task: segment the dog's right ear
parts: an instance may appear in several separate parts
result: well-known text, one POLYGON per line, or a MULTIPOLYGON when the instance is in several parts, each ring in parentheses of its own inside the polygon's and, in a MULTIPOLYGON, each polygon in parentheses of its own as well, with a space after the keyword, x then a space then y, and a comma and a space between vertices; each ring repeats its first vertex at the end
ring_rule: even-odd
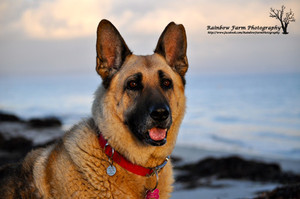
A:
POLYGON ((127 46, 124 40, 118 31, 110 21, 104 19, 99 23, 97 31, 97 41, 96 45, 97 55, 97 64, 96 69, 97 73, 101 76, 104 82, 111 78, 121 67, 123 63, 128 55, 132 54, 132 53, 127 46))

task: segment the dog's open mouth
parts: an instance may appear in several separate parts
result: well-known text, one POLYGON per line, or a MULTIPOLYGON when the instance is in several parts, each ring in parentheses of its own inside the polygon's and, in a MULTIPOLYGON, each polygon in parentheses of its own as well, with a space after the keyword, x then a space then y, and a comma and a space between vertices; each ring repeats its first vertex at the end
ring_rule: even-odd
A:
POLYGON ((159 141, 164 139, 166 138, 167 130, 168 129, 155 128, 157 127, 153 128, 149 130, 148 131, 150 138, 155 141, 159 141))
POLYGON ((148 134, 147 138, 148 137, 145 141, 150 144, 154 146, 161 146, 165 144, 166 143, 167 133, 168 130, 165 128, 164 128, 155 127, 148 130, 148 134))

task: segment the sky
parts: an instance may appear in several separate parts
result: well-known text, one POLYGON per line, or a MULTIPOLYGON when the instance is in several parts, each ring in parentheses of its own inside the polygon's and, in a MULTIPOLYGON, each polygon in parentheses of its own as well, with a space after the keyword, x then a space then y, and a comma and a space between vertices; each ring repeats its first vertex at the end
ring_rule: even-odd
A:
POLYGON ((205 0, 187 0, 183 1, 165 0, 140 1, 136 0, 87 0, 83 1, 77 0, 0 0, 0 75, 34 75, 57 74, 90 74, 95 73, 96 51, 96 31, 99 21, 104 18, 109 20, 117 27, 130 49, 136 54, 152 54, 161 33, 168 23, 172 21, 185 26, 188 40, 188 57, 190 66, 189 70, 191 74, 243 74, 276 73, 300 73, 300 4, 299 0, 205 0), (259 34, 255 35, 239 34, 225 35, 210 35, 207 31, 207 26, 246 26, 250 25, 261 26, 280 26, 279 21, 269 17, 270 7, 278 9, 285 4, 287 12, 290 8, 294 12, 296 21, 289 24, 288 35, 279 34, 273 35, 259 34))

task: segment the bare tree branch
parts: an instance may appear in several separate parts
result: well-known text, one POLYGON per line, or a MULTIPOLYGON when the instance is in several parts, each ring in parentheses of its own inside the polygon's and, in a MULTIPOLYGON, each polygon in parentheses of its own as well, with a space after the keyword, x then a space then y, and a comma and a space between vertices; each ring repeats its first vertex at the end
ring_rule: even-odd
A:
POLYGON ((285 6, 283 4, 282 7, 281 11, 279 11, 280 13, 280 20, 282 21, 283 14, 285 9, 285 6))
POLYGON ((272 7, 270 10, 271 10, 270 15, 270 17, 278 19, 280 19, 279 14, 279 10, 276 10, 276 13, 275 11, 272 7))
POLYGON ((285 16, 283 19, 284 13, 284 11, 286 7, 283 5, 282 4, 281 10, 277 9, 276 10, 271 7, 270 10, 270 16, 271 18, 275 18, 279 20, 281 24, 283 32, 283 34, 288 34, 287 29, 289 23, 291 22, 295 22, 294 14, 290 8, 290 11, 286 13, 285 12, 285 16))
POLYGON ((284 23, 289 24, 289 22, 295 22, 294 14, 290 8, 290 11, 286 13, 286 17, 283 19, 284 23))

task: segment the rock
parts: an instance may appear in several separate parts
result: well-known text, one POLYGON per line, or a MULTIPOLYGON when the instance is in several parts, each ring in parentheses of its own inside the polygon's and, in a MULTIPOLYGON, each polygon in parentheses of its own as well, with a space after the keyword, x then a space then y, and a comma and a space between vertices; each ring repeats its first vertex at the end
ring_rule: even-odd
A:
POLYGON ((215 177, 219 179, 238 179, 255 181, 266 182, 289 183, 293 183, 300 182, 300 176, 298 175, 282 171, 279 165, 274 163, 266 163, 255 161, 245 160, 239 157, 235 156, 223 158, 215 159, 217 158, 207 158, 198 162, 194 164, 182 165, 184 166, 176 167, 174 168, 176 169, 185 171, 184 174, 181 174, 175 179, 179 182, 194 182, 202 178, 206 178, 215 177))
POLYGON ((3 145, 6 141, 5 137, 3 135, 1 131, 0 134, 0 150, 2 145, 3 147, 3 145))
POLYGON ((0 133, 0 148, 1 152, 0 159, 0 166, 3 165, 11 163, 15 163, 19 161, 24 158, 25 155, 31 150, 33 146, 32 141, 20 136, 7 139, 0 133))
POLYGON ((56 127, 60 127, 62 126, 62 122, 57 118, 55 117, 37 118, 32 118, 27 121, 25 121, 19 118, 18 116, 11 114, 6 113, 2 111, 0 111, 0 122, 20 122, 25 123, 31 127, 34 128, 41 128, 56 127))
POLYGON ((22 120, 18 117, 12 114, 5 113, 1 111, 0 112, 0 122, 22 122, 22 120))
POLYGON ((42 144, 37 145, 33 145, 32 141, 20 136, 18 137, 11 138, 6 140, 2 134, 0 132, 0 148, 1 152, 0 159, 0 166, 12 163, 16 163, 22 160, 28 153, 29 152, 34 149, 41 148, 48 146, 55 143, 58 139, 53 139, 42 144))
POLYGON ((0 149, 3 150, 10 152, 16 151, 25 152, 25 153, 31 149, 32 149, 32 141, 20 136, 8 139, 9 140, 5 140, 1 134, 0 139, 0 149))
POLYGON ((21 161, 29 151, 41 147, 47 146, 55 142, 56 138, 53 137, 58 137, 58 132, 64 133, 61 128, 62 124, 58 118, 53 117, 41 118, 33 118, 27 121, 23 120, 16 116, 11 114, 7 114, 0 110, 0 165, 4 165, 8 163, 15 163, 21 161), (41 143, 37 145, 33 144, 33 140, 27 138, 33 137, 31 138, 34 139, 34 135, 43 134, 48 137, 53 139, 49 140, 45 139, 45 143, 41 143), (50 135, 52 132, 56 134, 52 136, 50 135))
POLYGON ((43 118, 41 119, 37 118, 33 118, 28 121, 28 125, 33 128, 41 128, 56 127, 60 127, 62 126, 62 122, 57 118, 53 117, 49 117, 47 118, 43 118))
POLYGON ((24 154, 18 153, 8 153, 10 154, 5 154, 4 156, 3 153, 0 157, 0 169, 3 165, 4 166, 8 164, 12 164, 20 162, 25 156, 24 154))
POLYGON ((266 192, 262 193, 257 197, 254 199, 299 199, 300 197, 300 185, 299 183, 297 184, 288 185, 281 187, 279 187, 270 192, 266 192))
POLYGON ((182 158, 181 157, 172 155, 171 158, 172 163, 176 164, 177 163, 181 162, 182 160, 182 158))

